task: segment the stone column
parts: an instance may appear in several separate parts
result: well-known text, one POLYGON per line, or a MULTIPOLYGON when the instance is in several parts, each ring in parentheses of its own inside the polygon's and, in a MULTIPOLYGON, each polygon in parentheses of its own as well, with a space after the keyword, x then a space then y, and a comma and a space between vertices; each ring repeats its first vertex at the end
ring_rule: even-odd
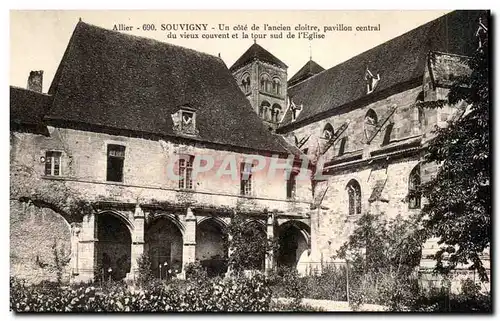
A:
POLYGON ((82 281, 86 282, 88 281, 92 281, 94 277, 94 270, 96 261, 95 256, 96 256, 95 245, 97 241, 96 234, 96 218, 94 213, 84 215, 82 223, 82 227, 80 235, 79 247, 77 251, 78 255, 78 264, 77 268, 78 274, 75 278, 75 281, 82 281))
POLYGON ((80 223, 72 223, 71 226, 71 274, 70 278, 73 279, 76 275, 76 278, 79 274, 79 250, 80 234, 82 230, 82 224, 80 223))
POLYGON ((136 279, 138 272, 138 264, 137 260, 141 257, 144 252, 144 226, 145 216, 143 211, 139 204, 137 204, 134 213, 134 229, 132 235, 131 262, 131 266, 130 273, 128 276, 129 279, 136 279))
MULTIPOLYGON (((275 213, 271 213, 273 214, 268 214, 267 223, 267 238, 270 240, 274 239, 274 231, 275 217, 275 213)), ((266 274, 269 274, 272 270, 273 272, 275 264, 274 261, 274 254, 272 250, 267 253, 266 257, 265 266, 265 270, 266 274)))
POLYGON ((183 240, 183 268, 182 275, 185 276, 185 266, 189 263, 195 262, 196 240, 196 231, 197 219, 193 212, 191 208, 187 208, 187 211, 185 219, 185 230, 183 240))

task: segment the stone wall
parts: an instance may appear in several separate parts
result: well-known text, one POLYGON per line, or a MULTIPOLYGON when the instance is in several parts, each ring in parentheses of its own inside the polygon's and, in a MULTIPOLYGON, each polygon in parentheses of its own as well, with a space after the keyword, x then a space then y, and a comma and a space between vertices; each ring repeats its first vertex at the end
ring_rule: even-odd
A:
POLYGON ((418 163, 418 159, 412 158, 404 158, 377 166, 369 165, 343 170, 330 177, 328 181, 319 184, 329 186, 320 207, 311 215, 312 243, 312 261, 317 262, 334 260, 337 251, 353 232, 356 227, 356 222, 362 214, 373 211, 376 202, 371 203, 368 201, 375 185, 378 180, 386 180, 382 196, 388 203, 381 202, 379 211, 384 213, 388 217, 395 217, 399 215, 406 217, 419 210, 409 209, 407 200, 409 175, 412 170, 418 163), (350 179, 355 179, 361 186, 361 205, 362 211, 361 215, 349 215, 348 195, 346 187, 350 179))
POLYGON ((44 280, 49 280, 56 281, 58 272, 61 273, 63 280, 68 280, 71 272, 71 265, 67 261, 71 256, 72 252, 71 243, 70 226, 64 217, 48 208, 42 208, 26 202, 10 200, 10 275, 23 278, 30 282, 37 283, 44 280), (62 265, 56 264, 56 254, 62 265))

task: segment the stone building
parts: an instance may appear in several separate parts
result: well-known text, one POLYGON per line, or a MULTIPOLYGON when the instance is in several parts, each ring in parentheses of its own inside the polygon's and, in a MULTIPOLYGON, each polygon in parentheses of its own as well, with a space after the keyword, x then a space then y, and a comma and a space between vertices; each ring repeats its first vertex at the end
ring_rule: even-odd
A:
POLYGON ((11 256, 12 274, 32 279, 54 278, 58 271, 75 281, 104 278, 133 278, 137 268, 137 259, 145 252, 150 254, 155 275, 164 275, 168 269, 182 272, 187 263, 198 260, 215 274, 224 272, 228 253, 224 245, 225 229, 232 215, 240 215, 270 237, 280 237, 287 246, 276 258, 268 257, 267 266, 275 264, 295 265, 307 256, 310 242, 309 214, 311 193, 309 180, 286 180, 284 164, 288 162, 298 171, 300 152, 281 137, 270 132, 253 110, 222 60, 210 55, 148 39, 131 36, 78 22, 47 94, 40 93, 43 72, 32 72, 27 89, 11 87, 11 256), (281 166, 269 177, 274 162, 281 166), (197 157, 201 157, 197 174, 197 157))
MULTIPOLYGON (((336 252, 356 227, 356 221, 363 213, 382 213, 391 217, 408 216, 419 211, 423 201, 418 197, 408 197, 410 191, 437 172, 434 165, 421 165, 422 154, 435 126, 444 126, 449 118, 453 116, 457 106, 425 111, 417 106, 418 102, 445 99, 454 78, 471 72, 463 61, 464 56, 470 56, 478 47, 477 32, 481 27, 479 18, 486 13, 477 11, 455 11, 423 25, 389 41, 379 45, 326 70, 311 59, 289 80, 286 93, 287 106, 276 131, 308 156, 312 163, 322 166, 327 179, 317 183, 313 192, 313 208, 310 213, 311 219, 311 256, 308 265, 312 268, 320 268, 324 263, 336 261, 336 252)), ((241 84, 241 74, 259 63, 259 56, 248 56, 250 49, 230 68, 237 82, 241 84)), ((423 252, 422 269, 427 271, 432 265, 427 257, 437 250, 437 240, 429 240, 423 252)), ((253 69, 252 79, 265 76, 253 69)), ((251 100, 256 111, 261 101, 251 100)), ((489 257, 485 256, 486 266, 489 267, 489 257)))

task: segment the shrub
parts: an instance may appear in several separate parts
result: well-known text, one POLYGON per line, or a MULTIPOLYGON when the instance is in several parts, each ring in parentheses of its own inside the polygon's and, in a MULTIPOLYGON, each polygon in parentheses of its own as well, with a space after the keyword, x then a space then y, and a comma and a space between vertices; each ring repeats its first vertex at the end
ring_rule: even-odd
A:
POLYGON ((186 279, 191 280, 205 280, 209 277, 208 276, 206 269, 203 267, 199 261, 194 261, 196 262, 188 263, 185 267, 186 279))
POLYGON ((271 292, 263 275, 257 275, 251 278, 222 278, 207 279, 201 282, 173 281, 167 284, 156 282, 140 291, 130 291, 124 283, 115 282, 104 288, 98 287, 91 284, 81 284, 70 287, 63 287, 43 285, 38 286, 28 285, 21 280, 11 279, 11 285, 10 308, 16 312, 157 312, 180 311, 268 311, 271 300, 271 292))
POLYGON ((150 257, 146 254, 142 254, 137 260, 138 268, 138 276, 136 281, 139 286, 144 286, 148 284, 154 280, 155 278, 151 266, 152 265, 150 257))

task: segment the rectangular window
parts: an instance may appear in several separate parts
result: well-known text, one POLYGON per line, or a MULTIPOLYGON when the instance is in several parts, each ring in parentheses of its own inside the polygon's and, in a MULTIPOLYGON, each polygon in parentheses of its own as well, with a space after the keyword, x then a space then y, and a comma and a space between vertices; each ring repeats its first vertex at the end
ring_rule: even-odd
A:
POLYGON ((184 189, 192 189, 193 187, 192 176, 193 165, 193 161, 194 157, 192 156, 185 156, 180 159, 179 160, 178 165, 179 163, 179 177, 180 175, 179 184, 179 188, 184 189))
POLYGON ((253 164, 251 163, 243 163, 241 164, 240 173, 240 183, 241 181, 240 190, 241 195, 251 195, 252 187, 252 170, 253 164))
POLYGON ((295 173, 290 173, 290 176, 288 180, 287 181, 287 198, 290 199, 294 199, 296 194, 296 178, 297 174, 295 173))
POLYGON ((56 176, 60 176, 61 174, 61 162, 62 154, 61 152, 53 151, 48 151, 46 152, 45 163, 45 175, 56 176))
POLYGON ((109 144, 107 148, 107 176, 106 180, 116 182, 123 182, 123 171, 125 155, 125 146, 119 145, 109 144))
POLYGON ((181 112, 181 130, 184 131, 189 132, 193 132, 195 129, 195 116, 194 112, 183 110, 181 112))

